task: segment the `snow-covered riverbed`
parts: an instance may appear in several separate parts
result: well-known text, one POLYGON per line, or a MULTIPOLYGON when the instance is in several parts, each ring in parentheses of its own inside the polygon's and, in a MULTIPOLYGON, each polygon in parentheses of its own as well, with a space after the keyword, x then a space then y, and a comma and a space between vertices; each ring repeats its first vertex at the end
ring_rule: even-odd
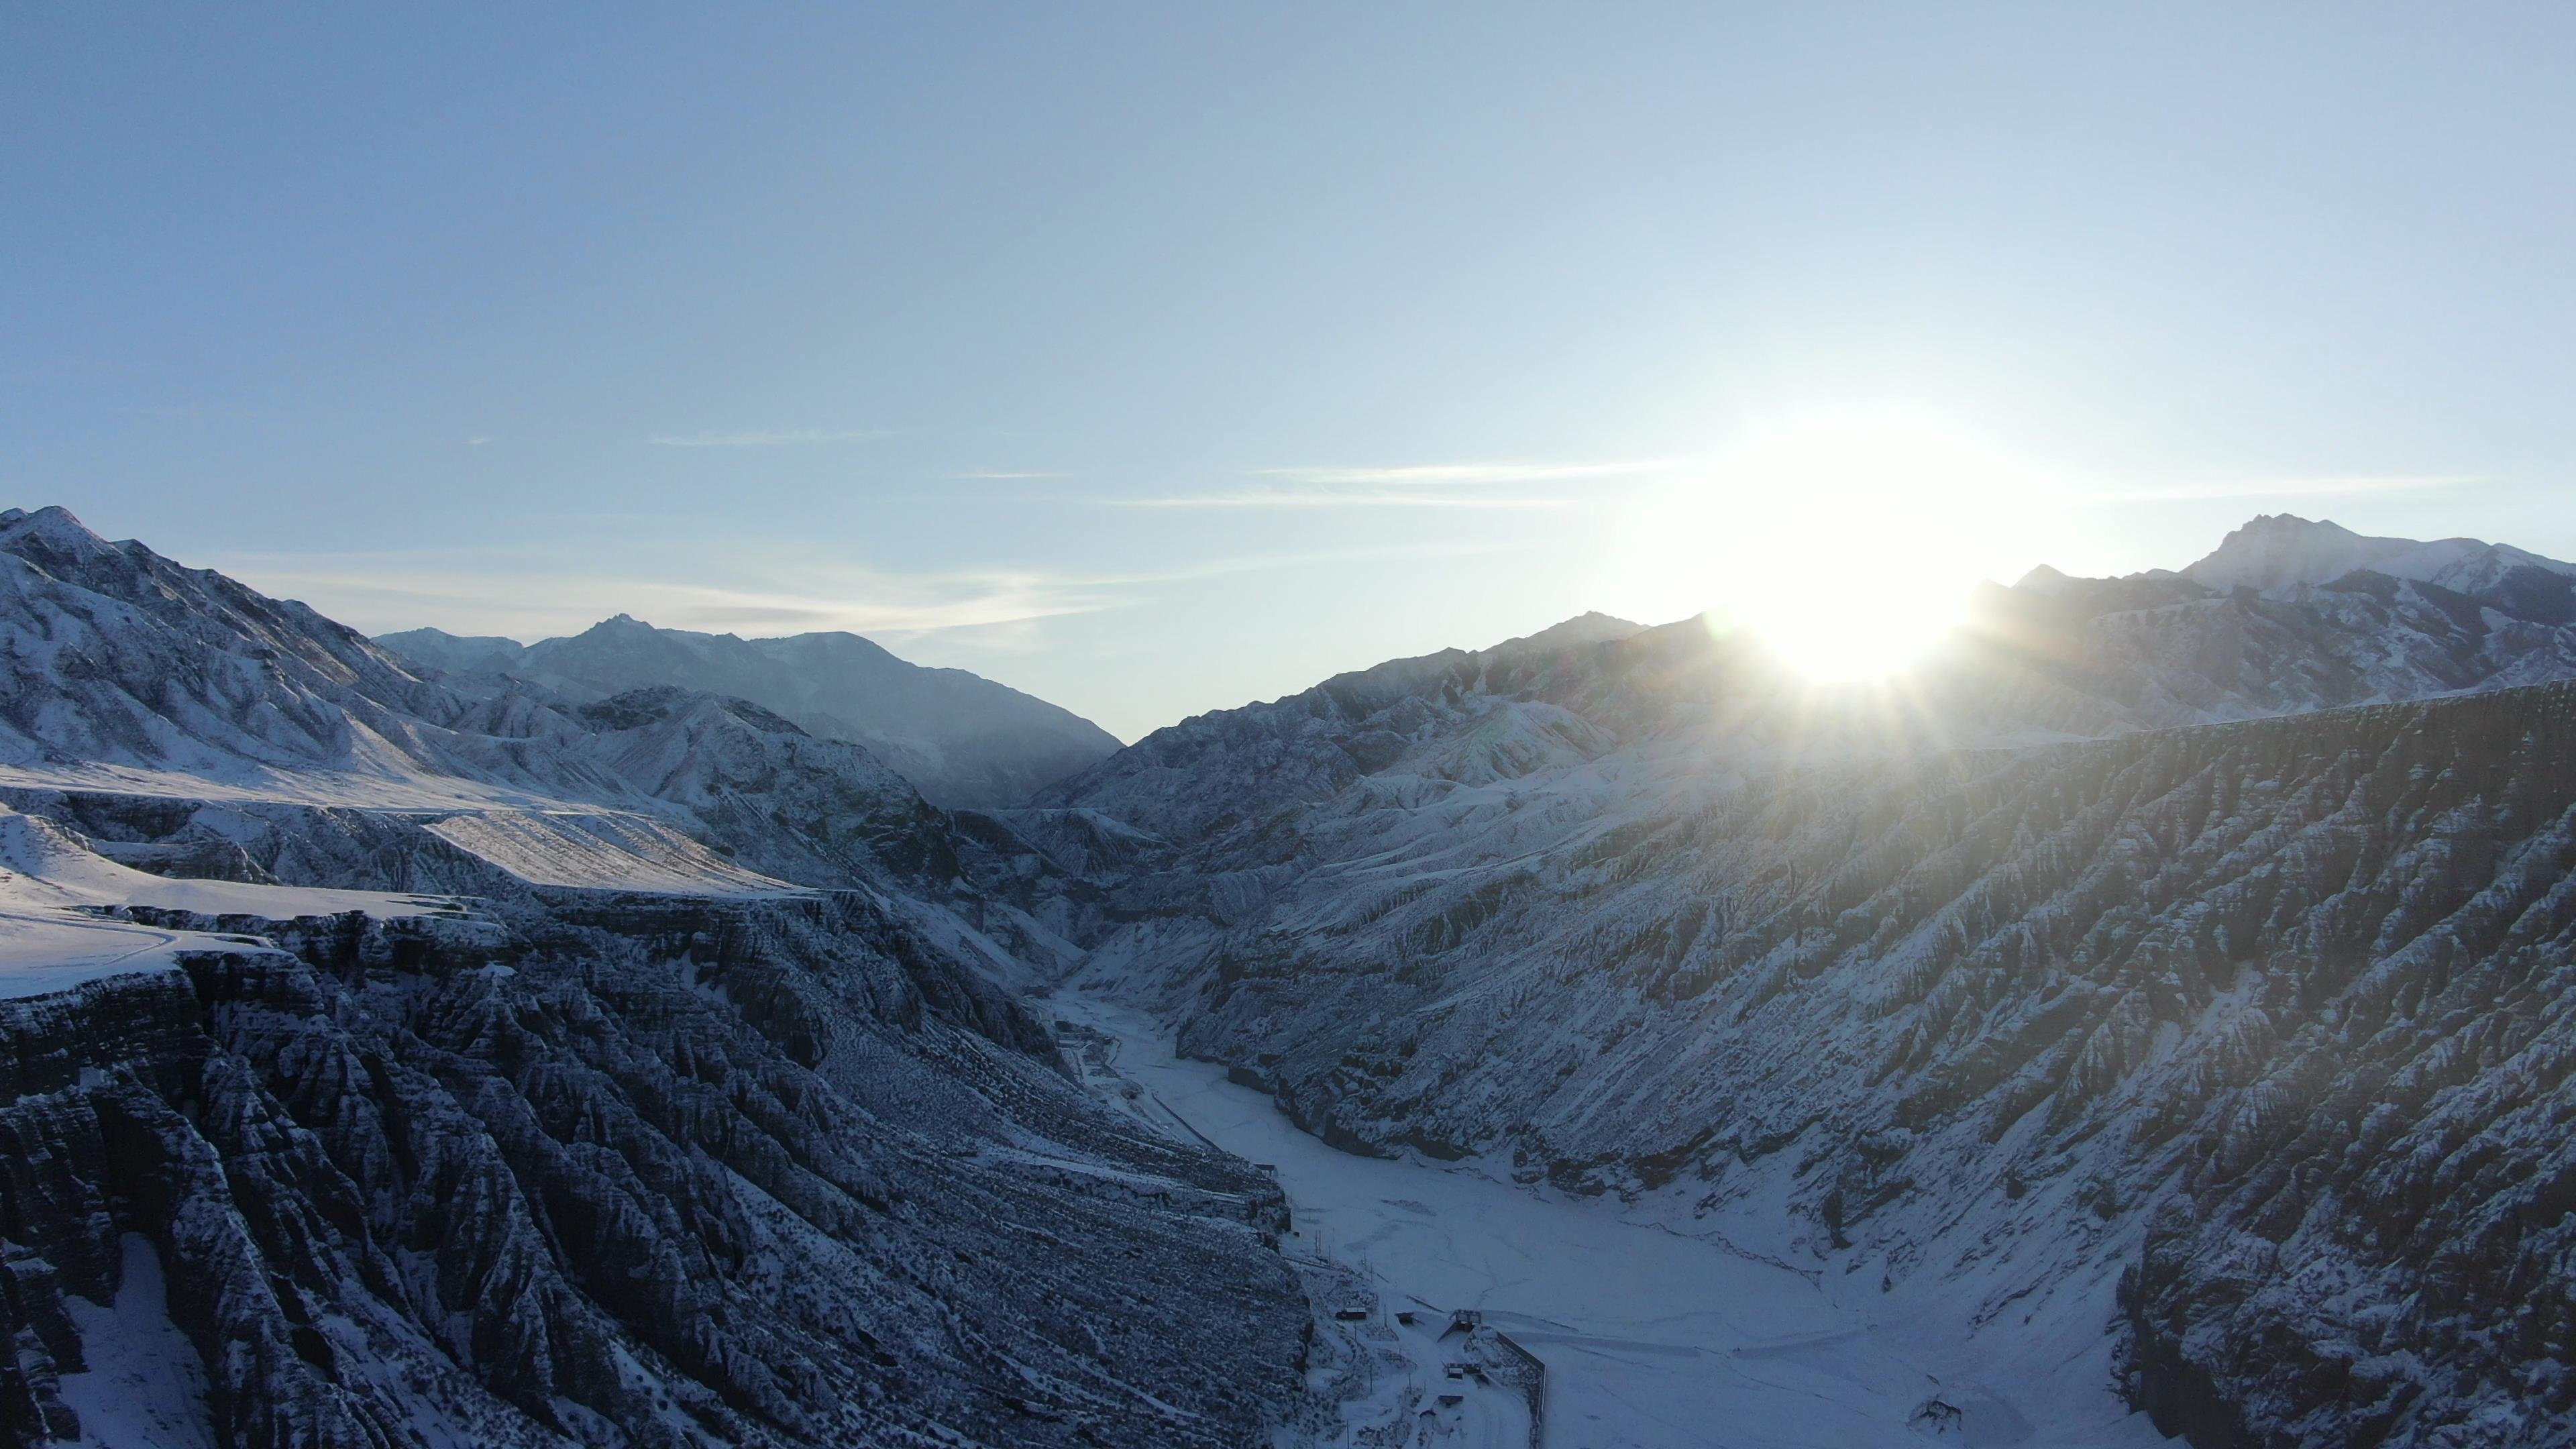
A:
POLYGON ((1116 1069, 1148 1094, 1137 1105, 1256 1163, 1273 1164, 1294 1208, 1300 1243, 1368 1271, 1388 1301, 1477 1309, 1548 1364, 1548 1449, 1921 1445, 1925 1438, 1968 1445, 2147 1446, 2165 1442, 2107 1391, 2107 1346, 2097 1330, 2054 1351, 2063 1368, 2034 1383, 2024 1360, 2005 1376, 1963 1375, 1938 1347, 1939 1323, 1882 1321, 1876 1303, 1837 1301, 1838 1284, 1652 1223, 1609 1203, 1533 1191, 1467 1167, 1360 1157, 1335 1150, 1294 1127, 1265 1095, 1227 1081, 1222 1067, 1175 1058, 1169 1037, 1143 1014, 1105 997, 1065 993, 1050 1003, 1058 1016, 1091 1025, 1117 1039, 1116 1069), (1959 1414, 1922 1413, 1935 1400, 1959 1414))

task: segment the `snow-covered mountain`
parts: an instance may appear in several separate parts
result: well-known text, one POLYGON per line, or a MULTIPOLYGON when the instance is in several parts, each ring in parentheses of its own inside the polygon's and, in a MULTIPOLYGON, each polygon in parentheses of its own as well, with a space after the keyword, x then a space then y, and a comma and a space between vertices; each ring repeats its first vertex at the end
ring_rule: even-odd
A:
POLYGON ((579 702, 527 682, 463 688, 423 676, 349 629, 44 510, 0 519, 0 1058, 11 1065, 0 1117, 0 1328, 17 1347, 0 1369, 0 1430, 17 1443, 626 1445, 1249 1444, 1301 1404, 1313 1306, 1276 1242, 1287 1212, 1277 1187, 1240 1161, 1149 1127, 1083 1089, 1018 991, 1069 948, 1021 904, 1045 878, 1000 822, 939 811, 858 744, 815 737, 753 702, 659 686, 579 702))
POLYGON ((939 806, 988 808, 1020 804, 1039 788, 1104 758, 1120 746, 1113 736, 1069 711, 965 671, 913 665, 860 636, 832 631, 761 640, 657 628, 620 614, 579 635, 522 646, 506 638, 453 636, 429 627, 382 636, 376 642, 408 661, 466 679, 522 678, 578 700, 598 699, 643 687, 668 686, 752 700, 819 736, 861 743, 939 806))
POLYGON ((2120 1348, 2120 1391, 2193 1443, 2558 1444, 2576 1430, 2564 1364, 2576 1299, 2556 1263, 2571 1231, 2564 1136, 2542 1125, 2576 1112, 2559 978, 2576 954, 2576 683, 2576 643, 2537 564, 2442 583, 2367 571, 2224 592, 2177 574, 2085 581, 2049 574, 1983 597, 1963 635, 1904 679, 1876 689, 1810 689, 1751 642, 1691 624, 1402 660, 1160 731, 1009 815, 1023 837, 1103 892, 1080 920, 1088 979, 1155 1002, 1181 1024, 1183 1045, 1268 1086, 1300 1124, 1351 1150, 1473 1160, 1826 1273, 1883 1281, 1886 1303, 2005 1363, 2037 1352, 2014 1336, 2089 1324, 2120 1348))
MULTIPOLYGON (((121 1442, 158 1419, 211 1443, 1259 1443, 1311 1405, 1321 1340, 1274 1181, 1097 1096, 1116 1043, 1075 1020, 1061 1052, 1025 994, 1065 980, 1149 1006, 1326 1142, 1620 1202, 1622 1216, 1821 1283, 1944 1364, 2004 1365, 2060 1401, 2119 1393, 2194 1444, 2553 1446, 2576 1435, 2571 969, 2576 925, 2576 569, 2498 546, 2368 540, 2295 520, 2257 520, 2193 570, 2100 581, 2046 572, 1978 596, 1963 630, 1905 676, 1876 686, 1812 686, 1750 636, 1589 616, 1501 645, 1388 662, 1273 702, 1194 717, 1080 768, 1017 809, 940 809, 816 700, 844 645, 782 665, 770 645, 611 623, 548 646, 428 639, 412 656, 48 510, 0 519, 0 1051, 18 1080, 1 1112, 2 1423, 19 1438, 121 1442)), ((2050 1428, 1978 1407, 1969 1437, 2044 1444, 2050 1428)))
MULTIPOLYGON (((2336 524, 2285 514, 2258 516, 2230 534, 2215 551, 2180 571, 2185 577, 2220 591, 2244 588, 2266 591, 2296 584, 2324 585, 2364 570, 2392 578, 2433 584, 2459 594, 2484 595, 2510 588, 2508 581, 2519 571, 2576 579, 2576 566, 2507 546, 2462 537, 2430 542, 2358 535, 2336 524)), ((2529 582, 2563 593, 2565 589, 2547 578, 2529 582)))
POLYGON ((105 543, 60 508, 0 515, 0 787, 399 809, 452 836, 473 833, 549 884, 663 887, 674 879, 741 888, 895 886, 934 888, 960 875, 946 818, 862 746, 815 736, 750 701, 659 686, 582 703, 525 682, 462 687, 414 672, 414 666, 298 603, 269 600, 217 573, 180 567, 136 542, 105 543))
MULTIPOLYGON (((2173 573, 2101 580, 2040 576, 2008 590, 1988 587, 1972 597, 1966 628, 1912 681, 1924 699, 1948 718, 2002 740, 2019 731, 2055 731, 2071 737, 2228 720, 2538 682, 2576 673, 2576 573, 2516 564, 2473 591, 2369 570, 2343 572, 2325 583, 2285 582, 2266 589, 2216 589, 2173 573)), ((2462 584, 2474 583, 2483 566, 2451 574, 2462 584)))

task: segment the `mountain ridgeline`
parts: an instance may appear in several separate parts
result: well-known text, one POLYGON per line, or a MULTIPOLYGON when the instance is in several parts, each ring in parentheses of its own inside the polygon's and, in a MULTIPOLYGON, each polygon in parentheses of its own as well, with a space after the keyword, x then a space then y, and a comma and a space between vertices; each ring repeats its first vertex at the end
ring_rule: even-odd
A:
POLYGON ((428 627, 381 636, 376 642, 407 660, 465 681, 527 679, 574 700, 590 701, 644 687, 661 686, 751 700, 818 736, 861 743, 937 806, 987 808, 1020 804, 1038 789, 1100 760, 1120 747, 1114 736, 1069 711, 962 670, 913 666, 859 635, 835 632, 757 639, 656 628, 620 614, 583 633, 523 646, 507 638, 453 636, 428 627))
POLYGON ((1059 989, 1122 996, 1333 1146, 1510 1177, 1835 1284, 2003 1373, 2070 1363, 2196 1449, 2402 1444, 2530 1449, 2576 1441, 2576 1020, 2576 567, 2494 544, 2373 539, 2297 518, 2259 518, 2185 570, 1986 588, 1953 639, 1878 685, 1812 686, 1746 635, 1587 616, 1507 644, 1378 664, 1279 700, 1187 719, 1123 749, 1075 717, 966 674, 916 669, 847 634, 751 641, 610 622, 533 647, 419 631, 378 640, 47 510, 0 514, 0 1065, 0 1328, 0 1426, 17 1442, 363 1445, 1243 1445, 1316 1441, 1319 1305, 1271 1176, 1090 1088, 1044 1000, 1059 989))

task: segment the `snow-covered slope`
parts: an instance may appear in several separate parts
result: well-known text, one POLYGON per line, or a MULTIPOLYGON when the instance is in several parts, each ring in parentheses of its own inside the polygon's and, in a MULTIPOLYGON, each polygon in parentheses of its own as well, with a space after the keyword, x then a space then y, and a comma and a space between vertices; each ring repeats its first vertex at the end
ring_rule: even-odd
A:
POLYGON ((535 681, 572 698, 587 701, 654 685, 746 698, 765 706, 815 734, 864 744, 936 804, 958 807, 1015 806, 1040 787, 1106 757, 1119 747, 1116 739, 1078 715, 965 671, 914 666, 855 634, 825 632, 761 640, 657 628, 620 614, 581 634, 522 647, 507 639, 453 636, 428 628, 387 635, 376 641, 408 660, 466 678, 511 676, 535 681))
POLYGON ((2574 1112, 2555 1005, 2576 940, 2566 884, 2576 848, 2576 684, 2576 654, 2546 595, 2353 574, 2226 595, 2175 574, 2106 581, 2047 574, 1982 599, 1969 630, 1908 677, 1875 689, 1811 689, 1749 642, 1690 624, 1556 647, 1528 642, 1380 665, 1273 703, 1186 720, 1041 795, 1019 832, 1102 892, 1081 918, 1086 982, 1150 1003, 1181 1023, 1183 1045, 1266 1085, 1309 1130, 1353 1150, 1420 1154, 1635 1201, 1631 1212, 1829 1273, 1883 1279, 1885 1311, 2007 1363, 2046 1349, 2015 1337, 2090 1323, 2126 1355, 2118 1390, 2202 1447, 2271 1442, 2553 1444, 2576 1426, 2560 1364, 2576 1306, 2552 1264, 2576 1222, 2556 1195, 2563 1139, 2537 1124, 2574 1112), (2537 1296, 2511 1337, 2486 1332, 2480 1313, 2537 1296))
POLYGON ((2236 719, 2538 682, 2576 674, 2576 576, 2517 566, 2477 593, 2371 571, 2346 572, 2325 583, 2289 582, 2264 591, 2219 591, 2172 574, 2113 580, 2046 578, 1975 595, 1965 628, 1916 675, 1917 696, 1971 737, 1980 732, 1999 741, 2051 731, 2074 737, 2236 719))
POLYGON ((299 604, 269 600, 214 572, 182 568, 136 542, 106 544, 58 507, 0 519, 0 787, 400 811, 439 827, 452 842, 491 841, 510 862, 538 863, 537 881, 608 888, 775 892, 786 887, 921 883, 940 888, 961 874, 944 816, 860 745, 815 736, 766 709, 742 701, 658 686, 581 704, 524 682, 469 689, 422 677, 403 661, 299 604))
POLYGON ((467 915, 465 907, 454 899, 370 891, 297 888, 219 879, 173 879, 141 872, 105 858, 52 822, 0 807, 0 998, 59 992, 103 977, 175 967, 186 953, 228 949, 240 939, 137 922, 120 909, 137 906, 194 916, 281 919, 354 913, 379 919, 467 915))

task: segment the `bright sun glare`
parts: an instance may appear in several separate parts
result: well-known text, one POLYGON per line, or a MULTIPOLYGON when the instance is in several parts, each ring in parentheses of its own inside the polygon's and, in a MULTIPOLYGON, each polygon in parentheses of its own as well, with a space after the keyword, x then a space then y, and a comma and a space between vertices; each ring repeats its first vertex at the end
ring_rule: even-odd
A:
POLYGON ((1674 490, 1658 511, 1644 564, 1688 611, 1706 608, 1715 629, 1748 628, 1788 662, 1814 679, 1838 681, 1875 679, 1907 665, 1953 626, 1979 573, 2018 551, 2031 484, 2025 470, 1971 430, 1938 416, 1907 410, 1805 414, 1750 429, 1674 490))

